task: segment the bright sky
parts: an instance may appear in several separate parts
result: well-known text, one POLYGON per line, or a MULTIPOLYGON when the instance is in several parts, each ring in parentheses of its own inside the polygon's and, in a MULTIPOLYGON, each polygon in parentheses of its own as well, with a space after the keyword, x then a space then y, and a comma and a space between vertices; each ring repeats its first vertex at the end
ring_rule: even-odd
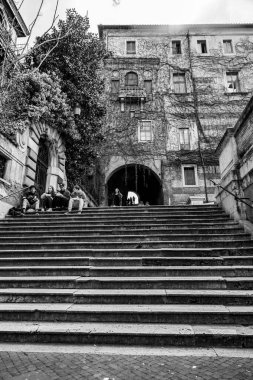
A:
MULTIPOLYGON (((88 10, 92 32, 97 33, 97 24, 177 24, 208 23, 253 22, 253 0, 120 0, 120 4, 116 6, 113 5, 113 0, 60 0, 58 13, 60 18, 65 18, 65 10, 71 8, 75 8, 81 15, 85 15, 88 10)), ((56 0, 45 0, 40 16, 33 33, 32 36, 40 35, 48 28, 52 19, 56 0)), ((33 20, 37 12, 41 0, 24 0, 23 4, 20 11, 24 19, 28 26, 33 20)))

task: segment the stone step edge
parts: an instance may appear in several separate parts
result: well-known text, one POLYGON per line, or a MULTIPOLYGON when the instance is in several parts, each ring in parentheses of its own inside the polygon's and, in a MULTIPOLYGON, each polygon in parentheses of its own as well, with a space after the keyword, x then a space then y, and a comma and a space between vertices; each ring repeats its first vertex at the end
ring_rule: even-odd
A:
POLYGON ((5 270, 19 270, 23 269, 32 270, 46 270, 51 269, 55 270, 59 269, 60 270, 64 269, 66 270, 70 269, 91 270, 104 271, 108 270, 108 271, 112 270, 115 271, 120 270, 122 271, 141 270, 145 271, 156 270, 158 271, 163 270, 173 271, 180 270, 192 271, 218 270, 224 271, 229 270, 235 270, 246 269, 253 270, 253 265, 231 265, 233 266, 225 265, 221 266, 217 265, 212 266, 208 265, 204 265, 198 266, 199 265, 189 266, 166 266, 168 265, 160 266, 151 265, 149 266, 102 266, 86 265, 82 265, 74 266, 76 265, 52 266, 43 265, 35 266, 24 266, 18 265, 20 266, 6 266, 0 267, 0 271, 5 270))
POLYGON ((241 325, 215 325, 181 324, 123 323, 83 323, 73 322, 69 323, 65 322, 23 322, 0 322, 0 342, 42 343, 89 344, 111 344, 115 345, 122 344, 130 346, 142 345, 153 346, 169 346, 208 347, 212 346, 221 347, 228 347, 253 348, 253 326, 246 327, 241 325))

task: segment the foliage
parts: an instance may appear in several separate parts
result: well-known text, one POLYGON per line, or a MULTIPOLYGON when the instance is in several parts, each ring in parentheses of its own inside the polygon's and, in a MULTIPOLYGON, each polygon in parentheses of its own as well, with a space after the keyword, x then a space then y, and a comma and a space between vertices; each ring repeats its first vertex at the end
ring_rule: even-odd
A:
POLYGON ((13 75, 10 79, 1 89, 0 110, 1 115, 0 122, 0 132, 15 142, 16 131, 23 132, 29 123, 44 122, 56 128, 61 133, 74 139, 78 139, 79 135, 73 118, 73 114, 66 95, 62 92, 59 79, 54 73, 48 74, 37 71, 26 70, 13 75))
POLYGON ((95 35, 89 32, 89 22, 88 17, 82 17, 74 10, 72 9, 67 11, 66 21, 60 20, 57 28, 55 27, 48 33, 41 38, 37 38, 36 44, 27 62, 33 62, 34 66, 43 72, 50 73, 54 71, 59 78, 62 91, 65 93, 72 108, 74 108, 76 103, 79 103, 81 107, 81 115, 76 118, 76 126, 81 139, 75 140, 71 138, 67 140, 66 151, 67 160, 66 164, 68 180, 72 183, 81 178, 85 167, 89 166, 99 155, 100 143, 103 139, 101 131, 105 109, 103 99, 104 84, 99 73, 101 61, 108 56, 103 42, 95 35))

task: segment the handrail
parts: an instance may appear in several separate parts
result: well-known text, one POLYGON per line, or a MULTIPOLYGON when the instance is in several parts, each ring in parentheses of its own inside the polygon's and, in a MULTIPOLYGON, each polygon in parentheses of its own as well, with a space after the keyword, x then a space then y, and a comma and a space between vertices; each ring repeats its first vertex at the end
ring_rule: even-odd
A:
POLYGON ((5 199, 13 195, 17 194, 26 190, 30 187, 28 186, 26 187, 21 189, 17 191, 7 195, 8 196, 5 196, 1 198, 0 199, 1 200, 5 199))
POLYGON ((243 200, 246 199, 250 199, 248 198, 243 198, 239 197, 219 184, 217 184, 212 180, 210 178, 210 182, 212 182, 215 186, 219 187, 231 195, 237 200, 251 208, 253 208, 252 204, 249 204, 243 200))

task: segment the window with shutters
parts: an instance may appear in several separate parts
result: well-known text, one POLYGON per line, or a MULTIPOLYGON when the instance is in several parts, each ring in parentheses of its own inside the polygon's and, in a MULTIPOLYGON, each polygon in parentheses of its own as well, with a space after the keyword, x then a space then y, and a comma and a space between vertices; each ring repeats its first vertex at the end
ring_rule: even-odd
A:
POLYGON ((127 41, 126 44, 126 50, 127 54, 136 54, 136 41, 127 41))
POLYGON ((182 167, 183 185, 184 186, 186 187, 197 186, 197 166, 195 165, 183 165, 182 167))
POLYGON ((181 54, 181 41, 172 41, 172 54, 179 55, 177 54, 181 54))
POLYGON ((112 80, 111 83, 111 93, 113 94, 117 94, 119 91, 119 80, 112 80))
POLYGON ((128 86, 132 87, 136 86, 137 88, 138 84, 138 75, 134 72, 130 72, 126 74, 125 79, 125 85, 128 86))
POLYGON ((147 94, 152 94, 152 80, 144 80, 144 87, 146 91, 147 94))
POLYGON ((141 142, 145 142, 152 141, 152 125, 151 121, 146 121, 142 120, 138 128, 138 141, 141 142))
POLYGON ((206 40, 199 40, 197 41, 198 53, 202 54, 206 54, 207 52, 207 45, 206 40))
POLYGON ((190 150, 190 135, 189 128, 181 128, 179 129, 180 141, 180 149, 183 150, 190 150))
POLYGON ((232 40, 223 40, 223 50, 225 54, 231 54, 233 53, 233 49, 232 40))
POLYGON ((227 72, 226 75, 227 88, 227 92, 240 92, 240 87, 239 76, 238 72, 227 72))
POLYGON ((174 92, 177 93, 186 93, 186 85, 185 74, 183 73, 173 73, 173 82, 174 92))

